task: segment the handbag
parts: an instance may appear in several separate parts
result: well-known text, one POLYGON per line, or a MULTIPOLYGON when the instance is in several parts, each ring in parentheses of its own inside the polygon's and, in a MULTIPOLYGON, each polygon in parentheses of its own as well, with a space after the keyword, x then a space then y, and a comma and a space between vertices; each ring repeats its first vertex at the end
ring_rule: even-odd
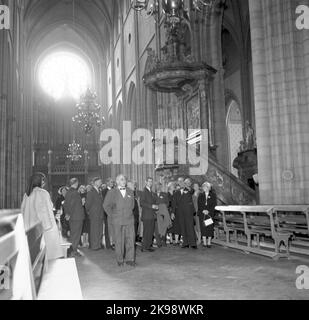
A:
POLYGON ((214 222, 212 218, 210 218, 212 217, 208 218, 205 220, 204 221, 204 225, 207 227, 213 224, 214 224, 214 222))

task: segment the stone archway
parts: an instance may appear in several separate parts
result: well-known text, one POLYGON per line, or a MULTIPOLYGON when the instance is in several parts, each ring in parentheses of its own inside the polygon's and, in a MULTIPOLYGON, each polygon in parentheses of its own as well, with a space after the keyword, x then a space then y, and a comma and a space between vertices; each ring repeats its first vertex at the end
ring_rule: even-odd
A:
POLYGON ((232 99, 227 106, 228 110, 226 122, 228 139, 228 146, 229 154, 228 152, 229 160, 229 169, 231 173, 238 177, 238 172, 233 166, 233 161, 237 156, 239 151, 240 143, 243 139, 243 132, 242 119, 240 107, 236 100, 232 99))

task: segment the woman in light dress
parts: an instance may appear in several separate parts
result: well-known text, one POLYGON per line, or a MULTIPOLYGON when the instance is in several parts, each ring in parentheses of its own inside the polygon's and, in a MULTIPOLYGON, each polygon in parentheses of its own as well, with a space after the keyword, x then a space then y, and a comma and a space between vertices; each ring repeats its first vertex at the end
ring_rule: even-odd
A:
POLYGON ((23 200, 21 208, 24 220, 25 228, 26 232, 39 223, 41 223, 43 228, 43 234, 46 246, 46 255, 48 260, 55 260, 64 256, 59 232, 53 212, 53 205, 49 193, 43 189, 45 185, 46 179, 45 175, 41 173, 35 173, 30 179, 28 188, 23 200))

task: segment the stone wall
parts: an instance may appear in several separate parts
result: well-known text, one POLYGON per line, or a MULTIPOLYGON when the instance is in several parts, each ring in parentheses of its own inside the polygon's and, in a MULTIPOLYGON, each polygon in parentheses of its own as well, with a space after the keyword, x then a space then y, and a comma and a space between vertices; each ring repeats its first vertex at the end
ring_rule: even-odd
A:
POLYGON ((297 17, 295 13, 296 7, 300 4, 309 6, 309 1, 285 0, 250 0, 250 18, 252 34, 252 46, 256 118, 259 178, 260 184, 260 198, 262 204, 304 204, 308 202, 309 188, 309 168, 308 164, 309 148, 309 93, 308 89, 309 83, 309 31, 305 29, 300 31, 296 27, 295 23, 297 17))
POLYGON ((24 12, 21 5, 21 1, 9 1, 12 20, 11 21, 10 30, 0 30, 0 208, 19 208, 25 191, 28 176, 31 171, 31 155, 32 151, 31 146, 32 137, 31 130, 31 111, 29 99, 25 93, 29 88, 29 79, 25 77, 30 74, 27 69, 27 54, 24 43, 23 22, 22 16, 24 12))

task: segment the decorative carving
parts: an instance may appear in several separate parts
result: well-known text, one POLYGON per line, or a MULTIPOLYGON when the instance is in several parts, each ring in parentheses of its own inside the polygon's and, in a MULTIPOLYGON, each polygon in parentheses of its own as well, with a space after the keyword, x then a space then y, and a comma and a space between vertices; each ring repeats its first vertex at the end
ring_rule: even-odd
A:
POLYGON ((248 150, 240 152, 233 162, 233 168, 237 169, 239 178, 245 183, 246 183, 247 185, 249 180, 253 179, 253 175, 257 173, 258 169, 257 164, 257 154, 256 149, 254 150, 248 150))
POLYGON ((256 139, 254 130, 249 121, 246 121, 245 132, 245 141, 241 141, 240 144, 240 152, 242 152, 256 149, 256 139))
POLYGON ((155 91, 161 92, 176 93, 182 94, 183 90, 187 90, 185 85, 195 86, 200 79, 212 78, 216 71, 215 69, 202 62, 197 62, 191 54, 190 40, 188 42, 189 24, 188 18, 184 17, 176 25, 169 19, 165 19, 166 38, 167 38, 166 42, 162 49, 162 58, 158 60, 158 57, 152 49, 148 49, 148 59, 147 68, 143 79, 146 86, 155 91))
POLYGON ((217 184, 219 187, 223 187, 224 185, 224 179, 221 174, 217 171, 216 172, 216 178, 217 184))

